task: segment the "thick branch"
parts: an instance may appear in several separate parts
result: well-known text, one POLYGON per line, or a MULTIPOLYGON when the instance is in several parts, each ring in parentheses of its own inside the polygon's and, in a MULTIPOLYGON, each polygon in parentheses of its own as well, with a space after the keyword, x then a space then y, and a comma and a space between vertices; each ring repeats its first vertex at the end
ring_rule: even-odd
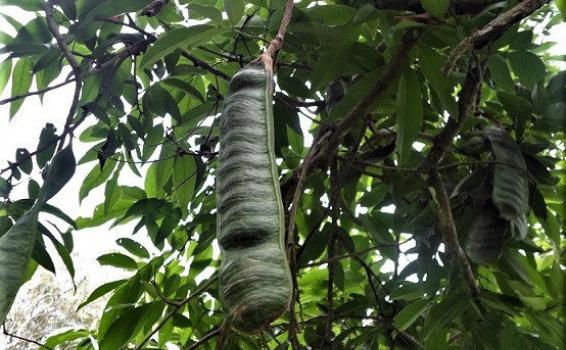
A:
POLYGON ((462 56, 468 51, 474 48, 480 49, 499 38, 509 27, 519 22, 551 0, 524 0, 509 10, 501 14, 461 42, 453 49, 449 58, 443 69, 444 73, 447 74, 451 71, 462 56))
POLYGON ((455 259, 470 291, 473 297, 477 298, 480 292, 467 257, 459 242, 458 235, 451 208, 447 191, 439 171, 439 165, 452 143, 454 139, 459 132, 466 118, 474 112, 479 95, 483 77, 484 65, 480 63, 479 66, 470 67, 461 91, 459 97, 459 116, 458 120, 451 117, 444 128, 435 139, 433 146, 429 152, 423 165, 423 169, 428 178, 432 193, 439 207, 438 218, 438 226, 448 251, 455 259))
POLYGON ((439 207, 438 220, 438 228, 442 235, 448 251, 452 254, 457 263, 459 268, 462 273, 470 292, 474 298, 478 297, 480 292, 467 257, 459 242, 456 228, 449 200, 448 194, 441 176, 437 169, 434 169, 429 172, 429 182, 439 207))
POLYGON ((476 100, 480 91, 483 73, 485 68, 483 65, 479 67, 471 67, 468 72, 458 99, 458 118, 450 117, 445 126, 439 134, 433 138, 433 145, 424 162, 424 166, 429 170, 438 166, 450 147, 454 139, 458 134, 468 116, 472 115, 476 107, 476 100))
POLYGON ((307 156, 306 156, 301 169, 297 171, 297 176, 294 176, 281 185, 282 189, 283 198, 288 198, 290 193, 294 193, 290 209, 287 243, 294 242, 293 238, 295 225, 294 221, 298 204, 307 175, 318 168, 326 169, 330 161, 329 157, 324 155, 331 155, 335 153, 340 143, 342 137, 356 118, 365 117, 371 107, 382 95, 399 73, 400 68, 407 58, 411 48, 416 42, 419 36, 415 31, 409 31, 404 35, 389 64, 384 68, 384 72, 374 85, 367 95, 347 114, 336 128, 325 130, 323 129, 315 139, 307 156))
MULTIPOLYGON (((82 84, 82 79, 80 65, 73 54, 65 41, 59 32, 58 25, 55 20, 53 10, 53 5, 52 1, 48 1, 44 7, 48 29, 55 39, 64 56, 69 63, 72 69, 72 71, 75 77, 75 89, 71 104, 65 123, 63 135, 71 134, 75 127, 71 127, 72 122, 77 110, 79 101, 82 84)), ((62 149, 65 137, 63 137, 60 142, 58 148, 60 151, 62 149)))
MULTIPOLYGON (((339 205, 338 207, 340 188, 340 182, 338 174, 337 160, 335 156, 332 160, 331 169, 331 181, 330 192, 332 225, 327 250, 327 255, 329 260, 335 256, 335 247, 338 225, 339 205)), ((327 316, 324 339, 325 341, 325 345, 331 348, 332 340, 333 336, 332 327, 334 315, 334 282, 336 266, 336 261, 331 261, 328 265, 327 304, 327 316)))
POLYGON ((294 4, 294 0, 287 0, 285 4, 284 12, 277 35, 270 43, 267 49, 262 55, 264 57, 269 59, 274 60, 278 52, 282 47, 284 38, 287 31, 288 26, 291 20, 294 4))

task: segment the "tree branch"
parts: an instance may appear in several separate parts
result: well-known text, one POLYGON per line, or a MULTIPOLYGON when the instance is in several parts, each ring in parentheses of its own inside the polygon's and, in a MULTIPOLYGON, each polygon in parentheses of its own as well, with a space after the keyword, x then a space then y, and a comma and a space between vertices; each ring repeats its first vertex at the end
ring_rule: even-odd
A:
POLYGON ((438 226, 449 253, 453 255, 465 280, 471 294, 476 300, 480 292, 467 257, 459 242, 458 236, 451 208, 447 191, 439 171, 439 165, 457 135, 462 127, 466 118, 474 112, 479 95, 485 68, 484 63, 480 63, 476 66, 471 66, 468 71, 458 100, 459 112, 458 121, 454 118, 450 117, 446 125, 436 138, 421 168, 428 178, 432 194, 439 206, 438 218, 439 222, 438 226))
POLYGON ((511 26, 532 14, 535 11, 551 0, 524 0, 509 10, 501 14, 484 26, 458 44, 452 51, 445 65, 442 69, 445 74, 449 74, 462 56, 468 51, 472 49, 480 49, 497 39, 511 26))
POLYGON ((353 252, 341 255, 336 255, 329 259, 317 261, 299 266, 302 268, 314 267, 329 263, 335 261, 337 261, 349 258, 355 258, 365 254, 376 250, 380 248, 390 248, 400 246, 406 243, 411 241, 412 239, 407 240, 399 243, 399 245, 395 244, 379 244, 357 252, 353 252))
POLYGON ((10 337, 29 343, 39 346, 41 349, 54 350, 54 349, 39 342, 35 340, 26 338, 24 337, 9 333, 7 330, 5 323, 3 323, 3 334, 10 337))
POLYGON ((206 344, 209 340, 219 335, 221 331, 221 327, 217 327, 208 333, 200 339, 195 343, 186 348, 186 350, 192 350, 196 349, 202 345, 206 344))
POLYGON ((56 89, 66 85, 70 83, 75 82, 75 78, 71 78, 73 79, 65 80, 64 82, 50 86, 47 87, 42 89, 30 92, 29 92, 25 94, 13 96, 11 97, 0 101, 0 105, 3 105, 21 99, 26 98, 30 96, 39 95, 56 89))
MULTIPOLYGON (((339 205, 338 207, 340 188, 340 180, 338 176, 337 158, 333 156, 330 173, 330 199, 332 223, 327 250, 327 255, 329 260, 335 256, 335 247, 338 225, 339 205)), ((327 316, 324 339, 324 345, 329 348, 332 348, 332 344, 333 336, 332 327, 334 315, 334 299, 334 280, 336 267, 335 265, 336 261, 330 261, 327 266, 328 270, 327 297, 327 316)))
POLYGON ((142 341, 134 350, 139 350, 143 348, 146 343, 164 326, 167 321, 171 318, 185 305, 208 289, 212 283, 216 281, 216 275, 214 275, 209 278, 209 280, 203 284, 198 288, 187 298, 174 307, 172 311, 165 316, 159 323, 142 341))
POLYGON ((217 76, 223 79, 223 80, 230 81, 231 77, 225 73, 212 66, 204 61, 198 58, 192 54, 186 51, 182 51, 181 55, 191 61, 195 67, 199 67, 204 69, 217 76))
POLYGON ((218 339, 215 348, 216 350, 220 350, 224 349, 224 345, 228 336, 230 335, 231 329, 230 323, 226 320, 224 320, 224 321, 220 327, 219 326, 218 339))
POLYGON ((373 104, 382 97, 382 95, 399 74, 400 69, 405 62, 408 56, 410 51, 420 36, 420 33, 414 30, 408 30, 401 39, 389 63, 385 68, 382 75, 376 82, 367 95, 359 102, 350 111, 341 121, 337 128, 337 132, 339 136, 347 131, 356 118, 365 117, 368 111, 373 104))
POLYGON ((54 19, 53 6, 52 0, 50 0, 44 5, 44 10, 46 14, 46 19, 49 31, 54 37, 64 56, 71 66, 73 74, 75 77, 75 89, 71 104, 65 123, 61 140, 58 147, 58 151, 62 149, 66 135, 70 135, 77 126, 71 127, 78 106, 82 84, 82 79, 80 65, 73 54, 65 41, 59 32, 58 25, 54 19))
POLYGON ((274 60, 278 52, 282 47, 284 38, 287 31, 288 26, 291 20, 294 4, 294 0, 286 0, 285 6, 283 15, 278 32, 276 36, 270 43, 267 49, 261 56, 266 58, 264 58, 265 62, 269 62, 266 59, 274 60))
POLYGON ((471 295, 475 298, 479 297, 480 291, 467 257, 459 242, 458 236, 447 191, 438 169, 432 169, 429 173, 429 183, 434 196, 439 206, 438 219, 438 227, 443 237, 444 242, 448 250, 454 257, 465 280, 471 295))

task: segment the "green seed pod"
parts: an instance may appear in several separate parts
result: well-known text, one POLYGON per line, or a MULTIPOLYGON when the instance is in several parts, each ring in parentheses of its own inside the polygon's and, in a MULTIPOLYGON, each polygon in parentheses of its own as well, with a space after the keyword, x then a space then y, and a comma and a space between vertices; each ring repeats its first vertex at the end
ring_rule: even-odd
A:
POLYGON ((288 308, 292 290, 292 284, 285 251, 285 228, 277 168, 275 161, 272 101, 273 81, 271 68, 260 62, 253 62, 240 70, 232 79, 229 85, 229 92, 225 100, 220 127, 220 148, 216 181, 217 197, 217 236, 223 256, 219 279, 220 297, 232 327, 237 330, 250 333, 259 331, 283 314, 288 308))
POLYGON ((489 201, 480 208, 471 226, 466 247, 466 251, 469 258, 477 263, 486 264, 492 264, 497 262, 503 251, 504 245, 508 237, 508 222, 500 217, 498 209, 489 201))

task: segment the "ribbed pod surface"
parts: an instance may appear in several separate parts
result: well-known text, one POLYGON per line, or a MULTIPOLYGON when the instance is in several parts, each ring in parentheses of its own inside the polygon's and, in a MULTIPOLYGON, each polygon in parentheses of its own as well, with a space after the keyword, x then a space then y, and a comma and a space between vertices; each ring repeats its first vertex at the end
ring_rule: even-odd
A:
POLYGON ((489 264, 495 263, 501 255, 507 236, 508 222, 501 218, 497 209, 491 202, 487 202, 480 210, 474 220, 470 229, 468 240, 466 246, 466 250, 469 258, 478 263, 489 264))
POLYGON ((271 71, 260 62, 254 62, 243 68, 232 78, 224 105, 220 127, 220 148, 216 181, 217 193, 217 236, 223 256, 219 279, 220 297, 232 327, 243 332, 255 332, 265 327, 285 312, 289 304, 292 286, 284 246, 284 218, 275 159, 272 105, 273 80, 271 71))

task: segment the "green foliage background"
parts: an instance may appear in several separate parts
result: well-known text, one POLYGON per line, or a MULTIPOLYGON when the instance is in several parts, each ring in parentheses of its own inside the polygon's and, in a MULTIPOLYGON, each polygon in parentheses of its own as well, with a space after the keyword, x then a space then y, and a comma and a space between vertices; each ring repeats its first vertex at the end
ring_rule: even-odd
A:
POLYGON ((294 267, 297 285, 294 310, 257 335, 219 332, 224 316, 217 297, 216 272, 222 258, 212 252, 216 231, 214 184, 219 118, 229 79, 244 64, 258 57, 277 31, 285 3, 280 0, 161 0, 60 0, 47 4, 40 0, 4 0, 2 5, 13 5, 38 15, 25 25, 0 12, 1 16, 18 32, 15 38, 0 32, 0 91, 11 81, 10 119, 18 112, 27 95, 48 93, 53 85, 76 83, 76 104, 63 131, 46 124, 36 149, 19 149, 0 176, 0 288, 14 290, 4 279, 8 269, 27 281, 38 267, 54 270, 43 240, 51 241, 73 276, 72 235, 86 227, 136 223, 131 237, 117 241, 123 252, 102 255, 98 262, 131 271, 128 278, 99 286, 79 308, 105 295, 110 295, 97 329, 71 329, 45 339, 45 346, 54 349, 117 349, 214 348, 222 337, 225 349, 287 349, 289 330, 296 323, 296 347, 331 349, 425 348, 430 349, 564 349, 565 200, 566 71, 558 71, 549 50, 553 44, 545 39, 554 25, 565 25, 557 6, 545 3, 524 21, 510 26, 500 35, 491 35, 486 45, 466 51, 455 61, 453 48, 519 2, 479 0, 465 12, 456 1, 402 1, 300 1, 295 4, 292 21, 277 59, 275 105, 276 144, 284 202, 288 210, 311 140, 335 129, 380 84, 379 98, 371 100, 366 110, 347 122, 336 149, 327 148, 307 175, 295 218, 294 267), (51 160, 67 143, 91 143, 89 152, 77 155, 76 164, 93 168, 80 186, 80 200, 101 186, 106 196, 89 217, 71 218, 46 202, 72 175, 76 163, 69 157, 51 160), (46 20, 45 5, 77 65, 72 69, 46 20), (70 231, 63 233, 36 219, 39 209, 66 221, 70 231), (31 257, 14 269, 12 247, 26 232, 34 239, 19 248, 31 257), (442 194, 431 189, 429 168, 438 171, 449 198, 448 208, 442 206, 442 194), (450 211, 460 244, 448 244, 443 220, 450 211), (119 176, 127 171, 144 178, 144 188, 125 185, 119 176), (137 232, 148 235, 160 254, 152 254, 135 240, 137 232), (440 135, 452 124, 461 123, 455 135, 441 148, 440 135), (29 198, 10 198, 15 184, 28 186, 29 198), (467 82, 475 78, 480 91, 466 100, 467 82), (468 264, 480 294, 475 293, 461 266, 468 264), (445 154, 437 165, 430 161, 436 146, 445 154), (44 169, 45 179, 29 177, 34 167, 44 169), (72 138, 73 132, 81 123, 84 131, 72 138), (467 255, 459 255, 451 248, 460 246, 467 255), (405 58, 397 55, 404 44, 407 48, 405 58), (455 65, 447 72, 441 69, 451 61, 455 65), (313 122, 299 124, 300 117, 313 122))

